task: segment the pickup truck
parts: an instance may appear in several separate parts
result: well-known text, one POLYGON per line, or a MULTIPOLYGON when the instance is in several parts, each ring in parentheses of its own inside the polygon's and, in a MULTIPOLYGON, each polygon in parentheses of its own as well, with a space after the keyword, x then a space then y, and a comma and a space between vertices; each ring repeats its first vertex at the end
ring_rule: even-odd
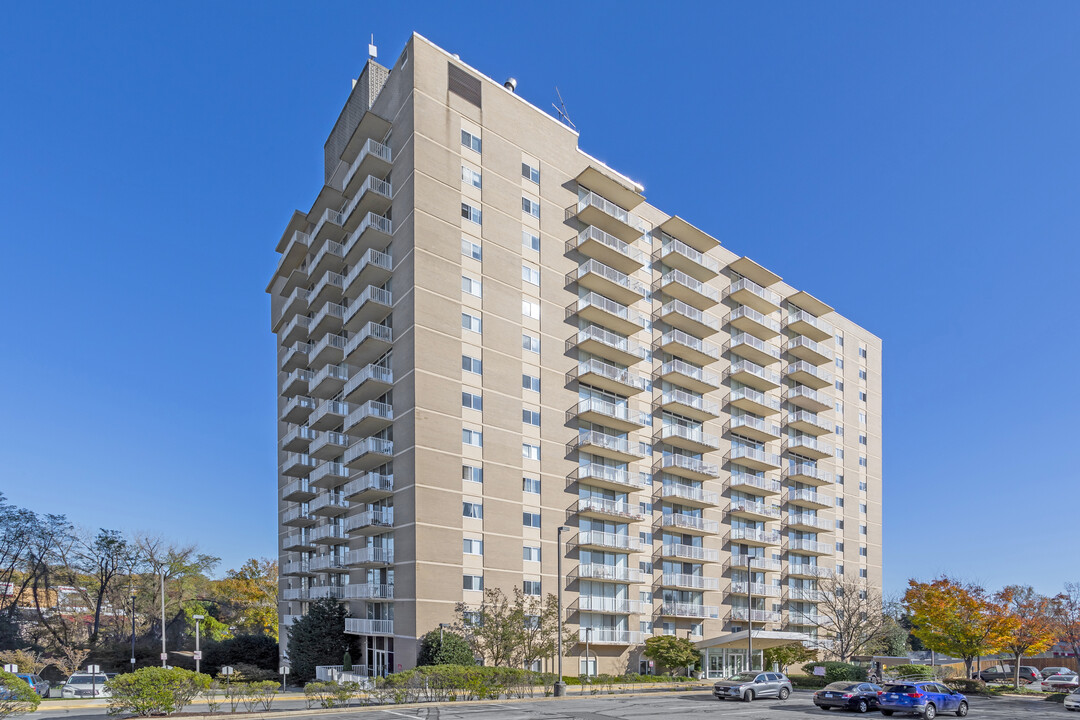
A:
MULTIPOLYGON (((985 682, 1009 682, 1013 681, 1015 675, 1013 666, 1009 665, 999 665, 994 667, 982 670, 979 674, 979 678, 985 682)), ((1041 681, 1042 676, 1038 668, 1031 666, 1020 666, 1020 681, 1023 685, 1037 680, 1041 681)))

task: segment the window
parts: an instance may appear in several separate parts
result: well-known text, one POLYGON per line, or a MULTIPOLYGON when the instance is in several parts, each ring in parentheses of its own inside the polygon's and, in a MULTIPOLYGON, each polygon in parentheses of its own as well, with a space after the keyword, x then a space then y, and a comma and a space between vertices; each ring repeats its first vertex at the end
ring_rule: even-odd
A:
MULTIPOLYGON (((481 591, 484 589, 483 584, 483 576, 479 575, 463 575, 463 590, 474 590, 481 591)), ((479 616, 479 612, 475 615, 479 616)))
POLYGON ((541 481, 537 478, 523 477, 523 493, 540 494, 541 490, 541 481))
POLYGON ((653 535, 651 532, 641 531, 639 533, 639 541, 644 545, 651 545, 653 541, 653 535))
POLYGON ((844 457, 844 450, 841 448, 835 448, 835 454, 836 458, 841 459, 845 458, 844 457))
POLYGON ((464 444, 478 447, 482 447, 483 443, 482 438, 482 432, 468 429, 463 429, 462 434, 462 439, 464 444))
POLYGON ((840 334, 836 334, 835 337, 836 346, 843 347, 844 343, 844 339, 842 335, 840 334))
POLYGON ((860 534, 862 535, 866 535, 867 533, 867 526, 865 525, 860 525, 860 534))
POLYGON ((477 188, 481 188, 482 186, 481 173, 463 165, 462 168, 462 181, 477 188))
POLYGON ((523 423, 527 425, 540 426, 540 412, 526 409, 523 409, 522 413, 523 423))
POLYGON ((522 312, 523 316, 538 320, 540 319, 540 307, 539 303, 528 300, 522 300, 522 312))
POLYGON ((477 611, 464 611, 462 614, 464 624, 468 626, 481 627, 483 624, 482 620, 483 620, 481 613, 477 611))
POLYGON ((639 569, 641 573, 648 574, 652 574, 653 570, 653 563, 650 561, 639 561, 639 569))
POLYGON ((540 248, 540 238, 535 234, 527 230, 523 230, 522 237, 522 241, 524 246, 534 251, 539 252, 540 248))
POLYGON ((482 410, 482 395, 466 392, 462 392, 462 407, 475 410, 482 410))
POLYGON ((841 401, 836 401, 835 404, 835 411, 840 414, 842 415, 844 409, 843 406, 843 402, 841 401))
POLYGON ((841 425, 836 425, 835 428, 835 434, 842 437, 844 433, 844 427, 841 425))
POLYGON ((843 360, 840 356, 835 358, 835 363, 837 368, 841 369, 844 367, 843 360))
POLYGON ((473 150, 478 153, 482 151, 481 138, 472 134, 468 131, 463 129, 461 131, 461 141, 462 145, 473 150))
POLYGON ((522 448, 522 454, 523 458, 534 460, 540 460, 540 446, 527 443, 523 443, 522 448))
POLYGON ((541 548, 538 546, 524 546, 523 551, 523 561, 540 562, 541 560, 541 548))
POLYGON ((867 398, 867 393, 863 391, 859 391, 859 397, 860 401, 865 402, 866 402, 867 398))
POLYGON ((844 543, 842 542, 836 542, 835 544, 835 548, 837 552, 843 552, 844 550, 844 543))
POLYGON ((861 502, 860 507, 860 513, 865 514, 867 513, 867 504, 861 502))
POLYGON ((662 622, 662 634, 667 635, 676 635, 676 628, 675 623, 671 622, 662 622))
POLYGON ((839 380, 835 381, 835 389, 842 392, 844 389, 844 385, 843 381, 839 380))
POLYGON ((524 527, 541 528, 541 517, 539 513, 525 512, 523 514, 523 523, 524 527))
POLYGON ((534 167, 527 163, 522 162, 521 166, 522 172, 521 176, 539 185, 540 179, 540 173, 539 169, 534 167))
POLYGON ((858 373, 861 380, 867 380, 867 371, 864 369, 860 369, 858 373))
POLYGON ((858 414, 858 420, 861 425, 865 425, 866 423, 866 413, 862 411, 861 410, 858 414))
POLYGON ((463 553, 471 555, 483 555, 483 543, 481 540, 469 539, 463 539, 463 553))
POLYGON ((860 347, 858 351, 858 354, 860 358, 865 359, 867 358, 867 349, 864 347, 860 347))
POLYGON ((838 474, 835 476, 835 480, 836 484, 843 485, 844 483, 844 475, 842 474, 838 474))
POLYGON ((539 270, 528 265, 523 264, 522 269, 522 279, 526 282, 538 286, 540 283, 540 277, 539 270))
POLYGON ((836 571, 838 575, 843 575, 844 573, 844 565, 842 564, 837 564, 836 567, 836 571))
POLYGON ((479 359, 463 355, 462 358, 462 369, 467 372, 474 373, 479 375, 482 374, 482 361, 479 359))
POLYGON ((867 458, 864 456, 860 456, 859 461, 859 466, 864 468, 867 467, 867 458))
POLYGON ((639 591, 639 598, 640 602, 644 604, 653 602, 653 593, 650 591, 639 591))
POLYGON ((482 213, 480 209, 472 206, 472 205, 463 202, 461 205, 461 216, 470 221, 477 224, 482 224, 482 213))
POLYGON ((841 508, 845 507, 844 506, 844 498, 842 497, 836 497, 835 500, 836 507, 841 508))
POLYGON ((863 445, 867 445, 867 436, 864 434, 860 434, 859 437, 859 443, 863 445))
POLYGON ((462 319, 462 328, 468 330, 479 333, 482 332, 482 325, 481 318, 467 313, 462 313, 461 317, 462 319))
POLYGON ((483 508, 481 503, 463 501, 462 505, 463 507, 463 517, 479 519, 483 519, 483 508))
POLYGON ((835 529, 839 530, 843 530, 844 528, 844 520, 838 518, 835 522, 835 529))
POLYGON ((859 550, 859 555, 863 557, 867 557, 867 549, 865 546, 861 546, 859 550))
POLYGON ((483 472, 482 468, 468 465, 462 465, 462 479, 466 481, 481 483, 483 482, 483 472))
POLYGON ((540 378, 526 374, 522 374, 522 385, 524 389, 536 392, 540 392, 540 378))
POLYGON ((522 347, 526 350, 539 354, 540 352, 540 338, 523 333, 522 342, 522 347))
POLYGON ((864 480, 859 483, 859 490, 862 491, 866 491, 867 489, 867 484, 864 480))
POLYGON ((639 501, 639 511, 643 514, 650 515, 653 511, 653 506, 651 502, 643 501, 639 501))
POLYGON ((653 631, 653 623, 650 621, 639 621, 639 628, 642 633, 647 635, 651 635, 653 631))
POLYGON ((481 281, 470 278, 466 276, 462 276, 462 291, 477 297, 482 297, 481 281))
POLYGON ((480 245, 469 240, 463 238, 461 242, 462 250, 462 254, 467 257, 470 257, 478 261, 482 259, 482 253, 480 245))
POLYGON ((522 211, 536 218, 540 218, 540 206, 539 202, 523 196, 522 199, 522 211))
POLYGON ((859 574, 860 578, 867 578, 868 576, 867 569, 863 568, 859 569, 859 574))
POLYGON ((523 591, 526 596, 537 596, 541 595, 541 581, 535 581, 525 580, 523 583, 523 591))

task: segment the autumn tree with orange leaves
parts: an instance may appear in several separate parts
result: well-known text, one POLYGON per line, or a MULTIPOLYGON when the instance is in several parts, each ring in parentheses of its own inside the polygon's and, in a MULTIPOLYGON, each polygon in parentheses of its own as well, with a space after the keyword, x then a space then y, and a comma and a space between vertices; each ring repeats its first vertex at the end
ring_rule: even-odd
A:
POLYGON ((978 656, 996 653, 1005 646, 1017 623, 1004 604, 988 594, 982 587, 943 577, 926 584, 909 579, 909 587, 903 598, 903 604, 913 626, 912 632, 931 650, 963 659, 970 678, 973 660, 978 656))
POLYGON ((1032 587, 1014 585, 1006 587, 995 595, 995 601, 1005 607, 1007 616, 1011 621, 1011 628, 1007 633, 1001 649, 1009 651, 1014 659, 1014 687, 1019 687, 1020 662, 1022 656, 1030 654, 1035 655, 1050 649, 1056 641, 1057 631, 1052 614, 1052 600, 1036 593, 1032 587))

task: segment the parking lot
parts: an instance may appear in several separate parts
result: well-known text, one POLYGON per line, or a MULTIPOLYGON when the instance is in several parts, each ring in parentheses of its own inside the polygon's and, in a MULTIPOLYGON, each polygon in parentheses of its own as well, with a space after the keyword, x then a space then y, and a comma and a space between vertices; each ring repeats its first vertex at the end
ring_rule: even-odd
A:
MULTIPOLYGON (((677 718, 733 718, 748 720, 848 717, 855 714, 822 711, 814 707, 810 691, 796 691, 788 701, 764 700, 748 703, 714 700, 706 690, 699 692, 660 692, 641 695, 568 697, 560 700, 550 699, 472 704, 426 704, 418 707, 358 708, 354 710, 304 711, 290 703, 270 715, 295 718, 332 716, 335 720, 400 720, 406 718, 430 720, 670 720, 677 718)), ((1014 698, 975 698, 970 699, 971 710, 969 717, 1001 719, 1071 717, 1061 705, 1038 699, 1014 698)), ((56 718, 71 720, 86 718, 105 719, 104 708, 62 710, 45 705, 31 717, 41 720, 56 718)), ((877 713, 869 713, 870 717, 883 717, 877 713)))

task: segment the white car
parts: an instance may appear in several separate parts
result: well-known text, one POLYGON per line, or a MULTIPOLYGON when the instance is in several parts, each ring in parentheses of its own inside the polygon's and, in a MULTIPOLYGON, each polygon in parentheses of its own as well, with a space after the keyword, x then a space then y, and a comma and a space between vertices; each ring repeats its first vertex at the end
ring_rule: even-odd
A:
POLYGON ((1026 689, 1043 692, 1068 692, 1080 686, 1080 677, 1074 674, 1070 673, 1051 676, 1042 680, 1033 681, 1023 687, 1026 689))
POLYGON ((107 698, 112 696, 105 686, 106 678, 104 674, 93 675, 88 673, 79 673, 71 676, 60 689, 62 698, 107 698))
POLYGON ((1064 705, 1065 709, 1071 711, 1080 711, 1080 687, 1064 698, 1064 705))

